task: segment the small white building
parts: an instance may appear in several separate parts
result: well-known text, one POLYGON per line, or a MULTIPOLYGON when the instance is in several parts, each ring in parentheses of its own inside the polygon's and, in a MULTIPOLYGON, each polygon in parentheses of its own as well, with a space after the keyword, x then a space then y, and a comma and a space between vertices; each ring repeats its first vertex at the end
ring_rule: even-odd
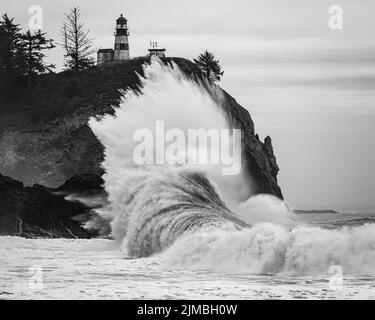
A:
POLYGON ((97 53, 97 64, 101 64, 104 63, 108 61, 113 61, 114 59, 114 50, 112 49, 100 49, 97 53))
POLYGON ((100 49, 97 53, 97 65, 102 64, 106 62, 113 61, 121 61, 130 59, 129 48, 129 43, 128 39, 129 35, 127 24, 127 19, 124 18, 122 13, 121 16, 116 20, 115 39, 114 49, 100 49))
POLYGON ((165 53, 166 49, 164 48, 158 48, 158 46, 157 42, 150 41, 150 49, 148 49, 149 53, 148 55, 149 57, 156 56, 160 58, 165 57, 165 53))

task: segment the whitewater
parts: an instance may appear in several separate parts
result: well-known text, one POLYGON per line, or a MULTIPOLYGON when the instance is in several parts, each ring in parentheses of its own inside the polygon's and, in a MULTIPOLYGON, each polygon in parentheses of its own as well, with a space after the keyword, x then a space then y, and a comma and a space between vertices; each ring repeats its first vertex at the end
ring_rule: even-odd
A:
MULTIPOLYGON (((162 120, 167 130, 177 129, 187 133, 189 129, 206 129, 231 130, 233 126, 222 105, 223 99, 220 89, 205 82, 188 79, 175 64, 166 65, 156 60, 145 66, 139 90, 123 92, 123 98, 115 114, 91 119, 88 124, 105 148, 104 178, 108 199, 85 224, 86 228, 97 231, 102 237, 88 240, 46 239, 23 239, 15 237, 1 237, 0 242, 0 298, 125 298, 152 299, 156 298, 233 299, 303 298, 318 299, 347 298, 375 298, 375 235, 374 214, 349 219, 345 214, 333 217, 328 214, 310 215, 295 214, 287 203, 271 195, 255 195, 252 189, 251 174, 243 168, 237 175, 223 175, 223 166, 219 164, 191 164, 184 162, 139 165, 134 160, 134 151, 138 142, 133 139, 135 130, 143 128, 155 133, 155 123, 162 120), (42 282, 41 287, 36 288, 29 282, 35 280, 35 269, 42 282)), ((196 149, 195 145, 187 144, 182 153, 177 154, 166 148, 162 156, 166 158, 189 158, 190 154, 206 153, 211 150, 196 149)), ((233 150, 238 150, 238 146, 231 146, 233 150)), ((218 148, 214 143, 209 148, 218 148)))

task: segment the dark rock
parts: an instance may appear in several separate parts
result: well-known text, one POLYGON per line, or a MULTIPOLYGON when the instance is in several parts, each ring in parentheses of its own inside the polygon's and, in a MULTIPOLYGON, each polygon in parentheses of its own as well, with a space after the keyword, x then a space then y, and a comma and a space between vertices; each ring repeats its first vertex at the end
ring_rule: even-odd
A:
POLYGON ((279 171, 279 168, 277 164, 276 158, 274 154, 271 137, 267 136, 264 141, 264 143, 263 148, 266 155, 269 160, 271 171, 272 176, 276 179, 279 171))
POLYGON ((53 191, 60 192, 71 193, 88 194, 86 193, 92 194, 99 193, 104 191, 103 185, 104 181, 100 176, 92 174, 77 174, 69 179, 62 185, 53 191))
POLYGON ((40 185, 35 185, 31 187, 24 187, 22 183, 0 174, 0 235, 7 235, 28 237, 67 238, 90 238, 91 234, 80 226, 78 222, 72 219, 74 217, 83 214, 88 211, 85 207, 79 204, 67 201, 62 197, 51 193, 50 190, 40 185))
POLYGON ((259 135, 255 133, 255 129, 253 121, 248 111, 240 105, 239 105, 235 99, 222 89, 219 89, 218 94, 214 97, 226 113, 229 120, 234 128, 241 129, 244 153, 244 164, 246 167, 247 174, 251 177, 252 194, 269 194, 274 195, 281 199, 284 199, 282 193, 277 181, 277 175, 279 170, 273 150, 271 139, 270 137, 266 137, 263 144, 259 139, 259 135))
POLYGON ((8 188, 9 190, 16 191, 23 188, 23 183, 6 176, 2 176, 0 173, 0 190, 5 190, 3 189, 8 188))

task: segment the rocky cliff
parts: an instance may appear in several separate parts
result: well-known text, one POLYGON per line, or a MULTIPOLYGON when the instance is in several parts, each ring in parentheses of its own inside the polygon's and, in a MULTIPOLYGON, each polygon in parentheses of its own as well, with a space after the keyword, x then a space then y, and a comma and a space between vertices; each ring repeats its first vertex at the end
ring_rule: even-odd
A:
MULTIPOLYGON (((83 173, 94 174, 99 176, 103 174, 100 164, 103 159, 103 148, 87 125, 87 121, 90 117, 114 112, 113 106, 118 105, 121 94, 118 89, 136 89, 139 85, 137 74, 142 75, 142 64, 146 62, 145 58, 140 58, 121 63, 109 64, 78 74, 66 72, 42 76, 38 83, 40 90, 31 106, 12 107, 12 116, 9 121, 4 121, 0 129, 0 172, 19 180, 27 185, 40 184, 49 187, 57 187, 74 175, 83 173)), ((271 140, 268 136, 263 143, 255 133, 254 124, 248 111, 238 104, 235 99, 223 90, 224 99, 221 103, 235 127, 242 129, 246 164, 253 181, 253 187, 255 193, 269 193, 282 198, 282 194, 277 182, 278 168, 272 146, 271 140)), ((180 58, 172 58, 186 74, 193 78, 200 78, 200 73, 196 66, 188 60, 180 58)), ((2 117, 9 117, 9 112, 3 113, 2 117)))
MULTIPOLYGON (((71 224, 70 217, 78 214, 80 210, 74 203, 69 206, 64 199, 48 192, 47 188, 56 188, 73 176, 85 174, 99 178, 104 173, 100 165, 103 159, 103 147, 87 125, 88 118, 108 113, 113 114, 121 95, 119 89, 137 89, 139 85, 138 74, 143 75, 142 65, 147 62, 145 58, 140 58, 121 63, 108 64, 78 74, 67 72, 40 76, 31 101, 26 102, 21 99, 10 104, 0 112, 0 173, 22 182, 17 182, 1 175, 2 185, 0 195, 8 206, 0 205, 0 230, 13 230, 13 233, 19 233, 19 221, 22 221, 23 229, 32 234, 49 234, 55 227, 54 219, 59 215, 68 219, 67 229, 52 233, 58 236, 89 236, 85 232, 71 224), (32 230, 33 216, 38 217, 39 201, 43 208, 50 224, 42 227, 40 231, 32 230), (34 185, 25 188, 24 185, 34 185)), ((221 98, 220 103, 234 127, 242 129, 245 164, 251 177, 253 193, 267 193, 282 198, 282 194, 277 182, 277 175, 279 170, 273 150, 271 138, 267 137, 262 143, 255 131, 254 124, 248 111, 238 104, 234 98, 219 88, 221 98)), ((191 61, 180 58, 173 59, 191 79, 201 79, 200 71, 191 61)))

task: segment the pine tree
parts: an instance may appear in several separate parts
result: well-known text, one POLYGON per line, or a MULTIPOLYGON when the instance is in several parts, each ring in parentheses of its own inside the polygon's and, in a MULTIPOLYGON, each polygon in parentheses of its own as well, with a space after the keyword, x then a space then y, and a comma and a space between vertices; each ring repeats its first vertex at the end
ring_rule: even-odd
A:
POLYGON ((28 80, 28 89, 30 92, 32 79, 36 75, 47 71, 52 72, 56 65, 45 63, 44 59, 45 57, 44 51, 49 50, 55 47, 53 43, 53 39, 48 39, 45 37, 46 33, 43 33, 39 30, 33 34, 28 30, 22 37, 24 42, 25 52, 26 75, 28 80))
POLYGON ((93 40, 88 37, 89 31, 84 29, 84 23, 80 22, 80 11, 79 7, 75 7, 67 14, 65 14, 65 19, 62 26, 61 33, 63 41, 62 45, 65 50, 65 66, 69 69, 76 71, 84 70, 90 67, 94 64, 94 60, 92 55, 95 51, 92 46, 93 40))
POLYGON ((22 39, 21 29, 18 25, 14 23, 14 18, 10 19, 5 13, 0 22, 0 85, 1 95, 5 98, 9 93, 15 94, 18 78, 23 75, 25 71, 24 46, 22 39))
POLYGON ((221 77, 224 73, 225 72, 221 70, 221 67, 219 63, 219 60, 215 59, 215 56, 211 53, 206 50, 203 54, 201 54, 196 58, 198 59, 194 59, 195 64, 199 67, 205 77, 211 82, 220 81, 221 77))

